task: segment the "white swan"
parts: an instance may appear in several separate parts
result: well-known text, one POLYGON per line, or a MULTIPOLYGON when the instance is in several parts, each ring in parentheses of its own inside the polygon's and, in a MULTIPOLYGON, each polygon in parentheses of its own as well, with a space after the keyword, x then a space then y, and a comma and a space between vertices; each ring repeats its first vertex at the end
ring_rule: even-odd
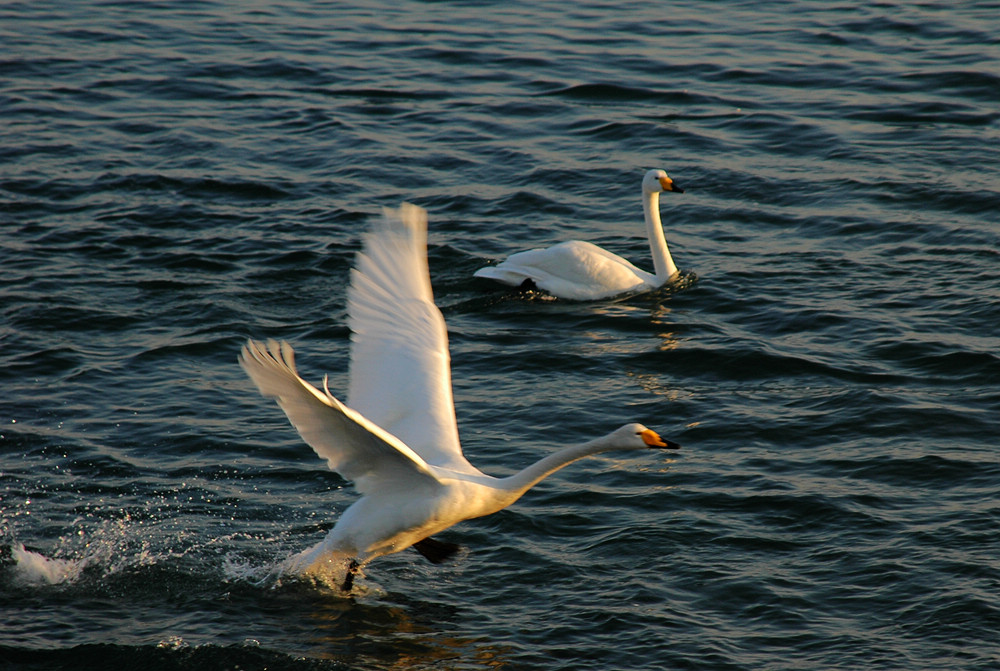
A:
POLYGON ((487 266, 475 271, 474 276, 492 279, 511 286, 541 289, 557 297, 576 300, 598 300, 626 293, 655 289, 665 284, 677 271, 665 239, 659 213, 659 193, 664 192, 684 193, 663 170, 649 170, 642 181, 643 203, 646 229, 654 265, 654 274, 643 271, 625 259, 588 242, 580 241, 567 241, 548 248, 529 250, 513 254, 496 266, 487 266))
POLYGON ((446 325, 433 300, 426 255, 426 211, 405 203, 398 211, 386 210, 383 219, 364 236, 364 248, 358 255, 348 291, 348 315, 352 338, 348 408, 330 394, 325 379, 322 392, 298 376, 289 343, 247 341, 238 361, 265 397, 274 397, 302 438, 337 472, 354 483, 362 496, 343 513, 324 541, 284 562, 283 571, 341 582, 343 590, 350 591, 354 575, 369 560, 413 546, 432 562, 443 561, 459 547, 429 537, 463 520, 490 514, 510 505, 541 479, 581 457, 609 450, 680 447, 639 424, 628 424, 604 437, 557 451, 511 477, 495 478, 484 474, 466 460, 460 446, 452 395, 446 325))

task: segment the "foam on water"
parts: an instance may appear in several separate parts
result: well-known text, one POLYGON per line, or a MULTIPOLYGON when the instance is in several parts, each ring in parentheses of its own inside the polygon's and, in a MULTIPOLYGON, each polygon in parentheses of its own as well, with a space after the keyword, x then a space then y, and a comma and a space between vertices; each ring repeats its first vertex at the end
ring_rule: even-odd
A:
POLYGON ((10 547, 10 552, 16 568, 17 576, 21 581, 28 583, 38 583, 51 585, 75 581, 90 561, 86 558, 77 560, 50 558, 36 552, 26 550, 23 545, 18 544, 10 547))

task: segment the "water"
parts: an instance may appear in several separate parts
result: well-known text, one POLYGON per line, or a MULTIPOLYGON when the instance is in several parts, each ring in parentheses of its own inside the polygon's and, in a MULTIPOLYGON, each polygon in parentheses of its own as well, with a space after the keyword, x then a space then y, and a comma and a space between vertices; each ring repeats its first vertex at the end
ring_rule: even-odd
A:
POLYGON ((0 380, 0 668, 328 669, 985 669, 1000 666, 1000 460, 997 455, 1000 352, 1000 21, 997 3, 753 3, 449 2, 228 4, 168 1, 136 3, 5 3, 0 10, 0 380), (685 445, 679 455, 616 455, 582 461, 550 479, 505 512, 458 526, 441 537, 469 548, 452 564, 432 567, 410 550, 372 563, 352 600, 306 585, 268 583, 268 567, 319 539, 355 495, 302 444, 273 403, 260 398, 235 361, 247 336, 290 339, 306 378, 346 390, 345 284, 362 229, 380 207, 408 199, 429 209, 431 277, 450 332, 457 414, 466 453, 488 473, 507 474, 556 448, 638 420, 685 445), (685 277, 678 287, 626 300, 580 303, 514 297, 471 273, 511 251, 586 238, 649 268, 638 185, 649 167, 663 167, 687 191, 661 199, 668 240, 685 277))

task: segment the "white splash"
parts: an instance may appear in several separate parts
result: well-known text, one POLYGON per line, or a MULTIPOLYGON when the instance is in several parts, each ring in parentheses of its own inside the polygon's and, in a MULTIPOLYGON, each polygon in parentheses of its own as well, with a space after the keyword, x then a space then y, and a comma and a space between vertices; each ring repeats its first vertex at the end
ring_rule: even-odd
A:
POLYGON ((17 573, 21 580, 33 584, 48 584, 53 585, 76 580, 89 562, 86 558, 79 560, 71 560, 46 557, 39 553, 27 550, 20 544, 13 544, 11 548, 11 555, 15 562, 17 573))
POLYGON ((245 559, 228 554, 224 559, 222 567, 225 581, 234 582, 244 582, 254 584, 259 586, 274 582, 278 574, 276 565, 272 564, 266 565, 255 565, 245 559))

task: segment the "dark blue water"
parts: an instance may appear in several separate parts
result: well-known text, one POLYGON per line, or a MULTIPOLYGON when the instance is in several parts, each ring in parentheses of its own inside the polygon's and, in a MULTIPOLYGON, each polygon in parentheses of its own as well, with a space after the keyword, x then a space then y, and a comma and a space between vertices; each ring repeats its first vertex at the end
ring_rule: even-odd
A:
POLYGON ((994 669, 1000 665, 1000 11, 998 3, 582 2, 217 3, 14 2, 0 5, 0 558, 0 668, 315 669, 994 669), (346 281, 366 221, 404 198, 429 209, 431 279, 449 327, 458 423, 469 459, 489 473, 508 474, 559 447, 638 420, 685 445, 676 456, 621 454, 589 459, 558 473, 507 511, 454 528, 441 537, 469 548, 455 563, 433 567, 410 551, 372 562, 352 600, 315 587, 262 580, 277 561, 318 541, 356 495, 302 443, 273 402, 260 398, 235 361, 245 337, 289 338, 305 376, 343 395, 347 385, 346 281), (590 240, 650 269, 638 190, 642 173, 662 167, 687 191, 661 199, 668 240, 684 278, 676 287, 626 300, 578 303, 512 295, 471 273, 511 252, 573 238, 590 240))

